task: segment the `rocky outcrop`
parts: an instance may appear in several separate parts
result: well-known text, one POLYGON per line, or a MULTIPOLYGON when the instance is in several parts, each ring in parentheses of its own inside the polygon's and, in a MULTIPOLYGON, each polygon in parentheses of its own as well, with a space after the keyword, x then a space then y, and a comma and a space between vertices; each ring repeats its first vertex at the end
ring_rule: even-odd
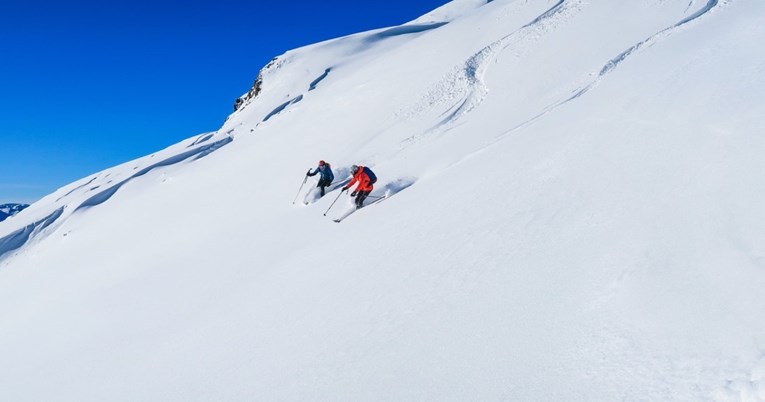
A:
POLYGON ((246 103, 258 96, 262 89, 263 80, 263 76, 264 72, 277 64, 278 58, 274 58, 260 70, 258 75, 252 86, 247 94, 236 99, 234 103, 234 111, 239 110, 246 103))

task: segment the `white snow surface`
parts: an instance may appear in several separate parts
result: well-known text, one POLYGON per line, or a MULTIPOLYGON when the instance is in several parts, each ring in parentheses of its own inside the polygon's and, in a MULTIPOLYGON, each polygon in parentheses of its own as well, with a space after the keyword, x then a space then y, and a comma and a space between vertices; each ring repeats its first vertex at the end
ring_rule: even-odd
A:
POLYGON ((263 92, 229 117, 219 131, 197 136, 149 156, 92 175, 56 191, 0 225, 0 401, 503 400, 530 401, 765 401, 765 144, 765 2, 757 0, 630 0, 626 1, 542 0, 457 0, 407 24, 344 37, 289 51, 263 72, 263 92), (372 167, 379 179, 374 194, 390 197, 356 212, 339 224, 331 221, 352 206, 346 193, 324 217, 338 190, 316 199, 314 176, 292 203, 306 170, 322 158, 332 163, 340 184, 353 163, 372 167))

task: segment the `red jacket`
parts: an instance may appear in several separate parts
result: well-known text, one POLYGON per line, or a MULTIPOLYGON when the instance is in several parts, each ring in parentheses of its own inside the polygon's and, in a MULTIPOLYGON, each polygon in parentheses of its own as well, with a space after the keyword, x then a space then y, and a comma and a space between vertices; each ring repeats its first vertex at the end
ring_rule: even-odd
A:
POLYGON ((372 191, 373 185, 368 175, 364 171, 364 167, 359 165, 357 173, 353 176, 351 180, 346 187, 349 188, 358 182, 359 184, 355 191, 372 191))

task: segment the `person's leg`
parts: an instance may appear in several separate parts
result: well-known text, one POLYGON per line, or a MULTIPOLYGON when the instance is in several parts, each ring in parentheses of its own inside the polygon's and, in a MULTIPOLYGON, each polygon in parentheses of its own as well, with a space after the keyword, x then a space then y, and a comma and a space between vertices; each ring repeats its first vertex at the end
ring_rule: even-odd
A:
POLYGON ((324 179, 320 179, 317 185, 320 189, 321 196, 323 197, 325 194, 325 188, 327 185, 326 181, 324 179))
POLYGON ((366 191, 359 191, 357 195, 356 201, 357 205, 359 208, 363 206, 363 203, 365 199, 370 192, 366 191))

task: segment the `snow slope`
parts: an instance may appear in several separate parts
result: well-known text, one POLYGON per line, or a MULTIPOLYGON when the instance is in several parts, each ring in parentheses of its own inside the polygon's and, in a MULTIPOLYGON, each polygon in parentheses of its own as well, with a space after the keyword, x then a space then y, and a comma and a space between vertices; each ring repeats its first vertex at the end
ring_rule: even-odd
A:
MULTIPOLYGON (((46 197, 0 225, 0 401, 189 400, 549 400, 765 401, 765 206, 764 173, 765 55, 759 48, 765 39, 765 2, 740 0, 518 1, 456 0, 410 23, 335 39, 287 52, 262 72, 262 92, 229 117, 219 131, 196 136, 159 152, 87 177, 46 197), (306 206, 291 203, 306 171, 321 158, 332 163, 340 183, 353 163, 371 166, 379 177, 376 194, 390 197, 333 224, 352 204, 346 195, 323 217, 339 191, 306 206)), ((314 200, 305 187, 300 197, 314 200)))

